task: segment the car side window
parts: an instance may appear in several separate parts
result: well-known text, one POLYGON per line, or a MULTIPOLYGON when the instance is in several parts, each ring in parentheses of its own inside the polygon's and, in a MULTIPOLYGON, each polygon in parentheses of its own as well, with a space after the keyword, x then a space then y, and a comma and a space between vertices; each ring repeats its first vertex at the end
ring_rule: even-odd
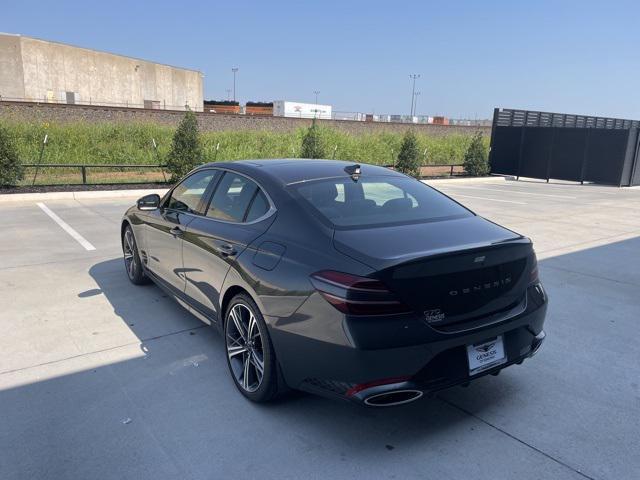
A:
POLYGON ((202 214, 204 209, 201 205, 201 201, 209 185, 217 172, 213 170, 203 170, 192 175, 183 180, 179 185, 174 188, 167 203, 167 208, 180 211, 197 214, 202 214))
POLYGON ((259 189, 250 206, 245 219, 246 222, 250 222, 256 220, 264 215, 268 212, 270 207, 266 195, 259 189))
MULTIPOLYGON (((244 222, 248 208, 256 202, 254 198, 259 191, 259 187, 254 182, 243 176, 230 172, 226 172, 220 181, 211 201, 208 209, 206 213, 208 217, 231 222, 244 222)), ((259 208, 259 201, 256 210, 257 212, 259 208)))

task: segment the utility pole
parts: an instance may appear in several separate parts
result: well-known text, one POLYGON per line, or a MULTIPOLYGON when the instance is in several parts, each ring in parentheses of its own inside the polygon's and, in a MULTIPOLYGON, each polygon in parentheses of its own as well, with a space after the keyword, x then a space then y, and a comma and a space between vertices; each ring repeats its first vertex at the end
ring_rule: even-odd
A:
POLYGON ((320 92, 320 91, 315 90, 313 93, 315 94, 315 103, 317 107, 318 101, 318 96, 320 92))
POLYGON ((238 71, 238 67, 234 67, 232 68, 233 76, 233 100, 235 103, 236 99, 236 74, 238 71))
MULTIPOLYGON (((416 115, 417 115, 417 103, 418 97, 421 93, 420 91, 416 91, 414 95, 413 114, 416 115)), ((412 120, 413 122, 413 119, 412 120)))
POLYGON ((415 83, 416 79, 420 78, 420 74, 410 74, 409 76, 412 80, 412 88, 411 103, 411 107, 410 116, 413 117, 414 111, 415 88, 415 83))

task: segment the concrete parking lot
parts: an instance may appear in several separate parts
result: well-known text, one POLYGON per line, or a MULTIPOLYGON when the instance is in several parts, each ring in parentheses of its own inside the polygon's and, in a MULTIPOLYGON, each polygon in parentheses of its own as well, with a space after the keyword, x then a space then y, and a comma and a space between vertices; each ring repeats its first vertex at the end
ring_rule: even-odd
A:
POLYGON ((118 234, 121 215, 135 198, 0 202, 0 327, 0 479, 84 479, 351 478, 544 479, 640 479, 640 190, 496 180, 489 182, 454 181, 437 183, 437 187, 488 218, 533 238, 538 252, 541 275, 550 296, 546 343, 537 356, 494 377, 482 378, 467 388, 458 387, 401 408, 368 410, 299 393, 271 405, 250 405, 236 390, 227 372, 222 341, 216 332, 189 315, 154 286, 133 287, 124 273, 118 234))

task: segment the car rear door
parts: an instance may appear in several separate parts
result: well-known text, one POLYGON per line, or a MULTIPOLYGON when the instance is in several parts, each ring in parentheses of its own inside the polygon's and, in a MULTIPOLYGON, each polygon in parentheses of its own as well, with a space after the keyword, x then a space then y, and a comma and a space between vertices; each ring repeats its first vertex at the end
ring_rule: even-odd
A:
POLYGON ((206 206, 205 200, 218 171, 212 170, 200 170, 187 177, 172 190, 169 196, 163 203, 162 207, 151 212, 146 219, 147 225, 145 237, 145 255, 147 268, 170 290, 179 297, 184 293, 185 283, 185 277, 182 258, 183 238, 187 227, 197 216, 202 214, 206 206))
POLYGON ((230 268, 236 264, 237 259, 247 246, 267 230, 275 218, 275 209, 266 192, 255 182, 247 176, 231 171, 224 171, 213 192, 204 216, 195 217, 189 224, 184 237, 183 258, 186 281, 186 293, 192 306, 208 317, 215 320, 222 314, 218 310, 220 289, 230 268))

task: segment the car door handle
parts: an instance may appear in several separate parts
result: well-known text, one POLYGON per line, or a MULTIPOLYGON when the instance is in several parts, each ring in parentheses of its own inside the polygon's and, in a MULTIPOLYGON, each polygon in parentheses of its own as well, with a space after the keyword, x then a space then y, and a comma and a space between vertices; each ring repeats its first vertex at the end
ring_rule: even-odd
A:
POLYGON ((221 253, 224 256, 232 256, 236 254, 237 252, 234 246, 230 244, 220 244, 215 247, 217 251, 221 253))
POLYGON ((179 227, 175 226, 177 227, 172 228, 169 232, 171 234, 175 237, 180 236, 184 234, 184 230, 183 230, 179 227))

